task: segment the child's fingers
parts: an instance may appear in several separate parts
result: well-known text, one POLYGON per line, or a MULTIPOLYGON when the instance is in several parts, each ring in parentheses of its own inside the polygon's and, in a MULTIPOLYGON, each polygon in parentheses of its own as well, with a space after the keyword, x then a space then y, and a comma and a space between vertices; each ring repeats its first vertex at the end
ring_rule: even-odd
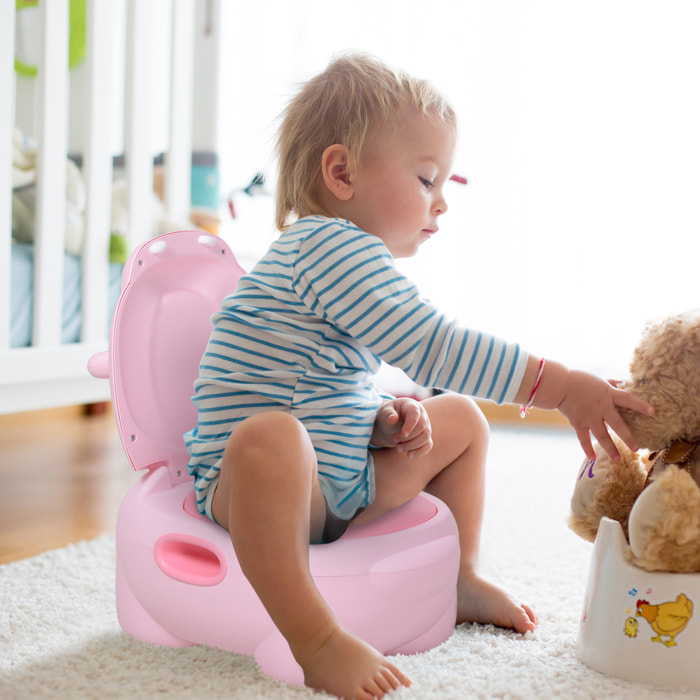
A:
POLYGON ((432 438, 429 433, 421 433, 419 436, 409 441, 400 443, 397 448, 399 452, 407 455, 412 458, 422 456, 429 453, 433 446, 432 438))
MULTIPOLYGON (((638 441, 617 409, 618 406, 624 406, 650 415, 654 409, 648 404, 622 391, 616 391, 614 399, 616 404, 610 412, 604 416, 604 421, 592 431, 594 436, 613 461, 620 460, 620 454, 609 433, 608 428, 612 429, 627 446, 633 451, 637 451, 639 447, 638 441)), ((589 458, 594 459, 593 453, 589 458)))
POLYGON ((639 443, 632 433, 629 427, 620 414, 616 411, 614 415, 607 421, 609 426, 632 451, 637 451, 639 448, 639 443))
POLYGON ((613 400, 616 406, 630 409, 651 417, 654 412, 654 408, 648 403, 624 390, 616 389, 613 395, 613 400))
POLYGON ((577 432, 578 436, 587 458, 591 460, 596 460, 596 453, 591 441, 591 431, 601 446, 613 461, 619 461, 620 455, 604 422, 589 431, 586 429, 584 438, 582 441, 582 435, 577 432))
POLYGON ((400 443, 414 438, 425 432, 430 433, 430 423, 427 412, 422 404, 413 400, 406 400, 401 409, 402 414, 401 418, 403 422, 401 431, 395 437, 395 442, 400 443))
POLYGON ((578 428, 572 424, 576 433, 577 438, 585 454, 588 459, 593 459, 594 451, 591 439, 590 430, 586 427, 582 428, 578 428))
POLYGON ((421 429, 419 425, 424 411, 423 407, 418 403, 414 401, 410 401, 402 404, 402 409, 403 426, 399 436, 404 439, 409 439, 417 434, 421 429))
POLYGON ((380 409, 381 413, 380 417, 381 421, 388 425, 395 425, 399 420, 399 414, 391 403, 387 403, 380 409))
POLYGON ((571 379, 579 380, 577 384, 572 383, 571 392, 562 402, 560 409, 567 417, 576 431, 580 443, 588 459, 595 459, 591 438, 591 432, 606 453, 615 461, 620 460, 620 455, 609 432, 608 427, 614 431, 632 450, 638 450, 638 444, 618 409, 624 408, 636 411, 648 416, 653 415, 654 409, 650 404, 617 387, 618 382, 612 380, 602 385, 597 378, 579 373, 571 372, 571 379), (605 386, 605 390, 602 394, 600 388, 605 386))
POLYGON ((649 416, 653 415, 654 410, 652 406, 646 402, 622 390, 616 390, 613 397, 616 408, 614 412, 609 419, 606 419, 608 424, 614 431, 631 450, 636 451, 639 449, 639 444, 621 415, 617 410, 617 407, 622 407, 634 410, 645 415, 649 416))
POLYGON ((389 433, 394 435, 390 438, 399 451, 413 457, 421 456, 428 453, 432 448, 432 433, 427 412, 420 402, 407 398, 398 398, 383 406, 378 414, 381 423, 389 428, 389 433))

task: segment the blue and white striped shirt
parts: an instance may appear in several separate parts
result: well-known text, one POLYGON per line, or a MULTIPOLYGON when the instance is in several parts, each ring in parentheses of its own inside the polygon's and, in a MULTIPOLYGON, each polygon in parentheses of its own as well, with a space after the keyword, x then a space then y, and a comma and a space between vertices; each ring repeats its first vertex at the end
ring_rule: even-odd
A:
POLYGON ((220 312, 212 316, 213 330, 202 360, 193 398, 198 410, 198 425, 184 437, 190 454, 189 470, 194 476, 199 508, 206 513, 207 493, 219 474, 219 463, 230 434, 236 424, 254 413, 274 409, 290 412, 305 424, 315 448, 322 489, 332 511, 341 518, 351 518, 358 508, 369 505, 374 497, 373 461, 368 447, 377 410, 386 396, 375 387, 374 378, 382 360, 401 369, 419 385, 440 388, 503 402, 512 400, 520 384, 528 356, 517 346, 459 326, 439 313, 396 268, 392 257, 380 238, 366 233, 345 220, 314 216, 299 220, 283 233, 249 274, 242 277, 235 292, 223 301, 220 312))

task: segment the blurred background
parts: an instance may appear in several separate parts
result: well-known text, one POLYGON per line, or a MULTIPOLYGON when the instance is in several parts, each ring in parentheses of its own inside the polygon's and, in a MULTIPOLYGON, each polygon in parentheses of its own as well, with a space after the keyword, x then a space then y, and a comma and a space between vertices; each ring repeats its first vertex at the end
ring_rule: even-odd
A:
MULTIPOLYGON (((522 343, 526 348, 611 377, 621 377, 646 320, 700 306, 696 269, 700 248, 700 89, 700 4, 695 0, 441 0, 354 0, 350 4, 317 0, 268 0, 264 2, 222 1, 218 18, 221 58, 216 75, 195 74, 195 101, 219 92, 208 147, 217 151, 220 183, 221 232, 248 263, 265 250, 273 236, 274 138, 276 119, 300 82, 324 68, 334 54, 351 49, 364 50, 433 82, 447 94, 459 114, 460 132, 454 171, 468 179, 468 185, 447 184, 449 211, 442 219, 440 232, 413 260, 400 262, 428 298, 461 322, 522 343), (253 198, 242 192, 258 172, 266 181, 253 198)), ((167 149, 167 130, 158 125, 167 112, 168 79, 152 80, 149 112, 154 154, 167 149)), ((152 64, 167 73, 168 22, 154 20, 150 37, 152 64)), ((114 32, 123 34, 124 0, 113 0, 114 32)), ((168 14, 171 0, 149 0, 155 18, 168 14)), ((119 87, 109 94, 119 115, 124 96, 119 87)), ((71 142, 80 137, 81 120, 70 118, 71 142)), ((114 153, 122 153, 121 132, 115 129, 114 153)), ((114 61, 112 72, 123 72, 123 62, 114 61)))
MULTIPOLYGON (((223 3, 224 35, 221 98, 221 171, 224 187, 236 187, 262 169, 272 184, 275 170, 271 152, 276 118, 297 83, 322 69, 335 52, 361 48, 437 84, 450 98, 460 117, 460 136, 454 171, 470 180, 466 187, 450 182, 447 192, 449 211, 442 219, 440 232, 414 259, 400 263, 426 295, 462 322, 523 343, 529 349, 609 376, 622 377, 644 322, 658 316, 700 306, 700 287, 695 270, 700 249, 700 41, 700 4, 689 0, 593 0, 583 3, 566 0, 432 0, 355 0, 350 4, 313 0, 289 0, 275 3, 223 3)), ((270 199, 241 204, 237 226, 254 229, 261 240, 271 235, 272 205, 270 199)))

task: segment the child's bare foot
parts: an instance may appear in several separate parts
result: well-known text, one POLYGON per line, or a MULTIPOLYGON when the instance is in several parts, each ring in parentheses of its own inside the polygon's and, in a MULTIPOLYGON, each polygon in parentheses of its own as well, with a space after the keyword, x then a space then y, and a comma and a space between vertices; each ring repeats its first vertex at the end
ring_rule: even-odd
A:
POLYGON ((458 606, 457 623, 468 622, 474 622, 484 624, 493 624, 500 627, 513 629, 523 634, 528 631, 533 631, 538 623, 537 616, 530 607, 525 604, 517 602, 506 592, 494 585, 476 576, 471 577, 461 577, 458 583, 458 606))
POLYGON ((328 692, 348 700, 366 700, 383 697, 386 693, 397 688, 401 685, 408 686, 411 682, 405 675, 378 652, 363 641, 341 628, 336 628, 324 642, 305 659, 297 659, 304 670, 305 685, 328 692))

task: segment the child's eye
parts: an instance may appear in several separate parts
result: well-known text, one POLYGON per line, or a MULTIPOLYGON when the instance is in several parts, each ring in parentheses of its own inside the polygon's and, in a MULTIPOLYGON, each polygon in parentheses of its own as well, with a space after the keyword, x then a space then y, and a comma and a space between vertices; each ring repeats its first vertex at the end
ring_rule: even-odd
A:
POLYGON ((434 187, 434 183, 430 180, 419 176, 419 179, 424 187, 427 189, 432 189, 430 188, 434 187))

